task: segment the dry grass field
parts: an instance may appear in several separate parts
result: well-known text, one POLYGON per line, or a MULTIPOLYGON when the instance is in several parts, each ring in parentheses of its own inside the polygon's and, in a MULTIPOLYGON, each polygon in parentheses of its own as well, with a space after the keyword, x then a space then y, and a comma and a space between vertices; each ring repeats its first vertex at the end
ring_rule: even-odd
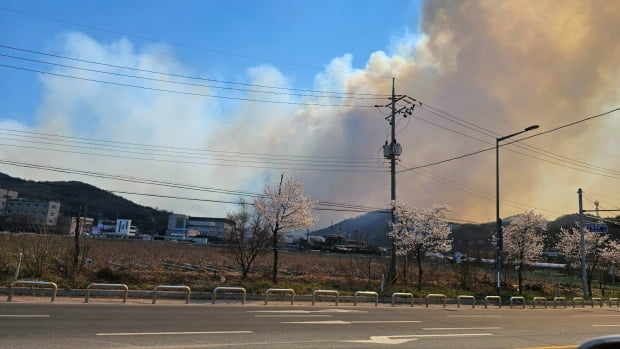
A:
MULTIPOLYGON (((248 278, 244 280, 232 254, 224 246, 212 245, 205 246, 155 241, 96 239, 83 239, 84 266, 76 276, 71 271, 74 238, 67 236, 0 233, 0 285, 6 286, 12 283, 20 252, 23 254, 19 278, 24 279, 56 282, 62 288, 85 288, 90 282, 125 283, 132 289, 149 290, 158 285, 185 285, 196 291, 207 291, 219 286, 234 286, 246 288, 249 293, 261 293, 269 287, 292 288, 299 294, 310 294, 315 289, 335 289, 349 295, 358 290, 381 291, 383 274, 386 276, 390 258, 372 255, 336 254, 308 251, 281 250, 279 282, 275 285, 271 283, 272 255, 270 250, 259 256, 253 266, 248 278)), ((413 264, 407 265, 400 261, 401 268, 399 282, 392 286, 384 285, 383 294, 394 292, 411 292, 420 296, 426 293, 442 293, 453 295, 465 292, 482 296, 494 293, 493 266, 476 263, 453 264, 445 261, 425 262, 423 289, 418 290, 415 283, 417 270, 413 264)), ((533 295, 554 295, 560 282, 551 278, 567 278, 557 272, 551 276, 540 272, 532 272, 528 281, 538 286, 533 295)), ((562 293, 574 293, 575 289, 565 288, 562 293)), ((511 292, 510 285, 506 285, 506 292, 511 292)))

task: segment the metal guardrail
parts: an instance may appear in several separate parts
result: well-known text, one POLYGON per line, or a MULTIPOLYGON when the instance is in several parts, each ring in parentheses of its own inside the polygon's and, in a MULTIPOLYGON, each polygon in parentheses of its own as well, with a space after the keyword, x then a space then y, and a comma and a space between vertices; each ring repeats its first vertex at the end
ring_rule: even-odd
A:
POLYGON ((274 293, 287 294, 291 296, 291 305, 295 304, 294 303, 295 291, 292 289, 283 289, 274 288, 270 289, 265 290, 265 305, 269 304, 268 303, 269 294, 274 293))
POLYGON ((427 309, 429 306, 429 300, 433 298, 442 300, 443 306, 445 309, 446 305, 447 296, 443 294, 428 294, 425 296, 426 304, 427 309))
POLYGON ((554 309, 557 307, 557 302, 562 302, 565 309, 567 306, 567 301, 565 297, 554 297, 553 301, 554 309))
POLYGON ((335 305, 338 306, 339 304, 339 292, 335 290, 314 290, 312 293, 312 304, 314 307, 315 303, 316 297, 320 295, 331 295, 336 297, 335 300, 335 305))
POLYGON ((374 297, 375 299, 375 306, 378 306, 378 293, 373 291, 356 291, 354 294, 354 306, 358 305, 357 304, 357 298, 360 297, 374 297))
POLYGON ((247 293, 245 288, 239 287, 217 287, 213 290, 212 299, 212 304, 215 304, 217 295, 217 293, 221 292, 232 293, 241 293, 242 295, 242 304, 246 304, 246 297, 247 293))
POLYGON ((458 296, 457 297, 457 308, 460 308, 462 298, 463 299, 467 299, 471 300, 472 304, 472 308, 475 308, 475 305, 476 301, 474 296, 468 295, 460 295, 458 296))
POLYGON ((7 302, 11 302, 13 297, 14 288, 16 287, 41 286, 53 289, 50 302, 54 302, 57 292, 58 287, 56 283, 52 282, 37 281, 23 280, 17 280, 12 283, 9 287, 9 292, 7 302))
POLYGON ((601 308, 603 307, 603 302, 602 298, 598 297, 595 297, 591 298, 591 304, 593 309, 595 302, 597 302, 599 303, 601 308))
POLYGON ((486 296, 485 299, 485 310, 488 306, 489 301, 493 300, 497 300, 498 309, 499 307, 500 309, 502 305, 501 298, 500 296, 486 296))
POLYGON ((396 306, 395 305, 395 298, 398 297, 404 298, 404 297, 412 299, 411 300, 411 307, 413 307, 414 303, 414 295, 411 293, 400 293, 396 292, 392 294, 392 307, 396 306))
POLYGON ((611 309, 613 302, 615 302, 617 307, 620 307, 620 302, 619 298, 609 298, 608 301, 609 306, 611 309))
POLYGON ((582 308, 586 307, 585 306, 585 299, 582 297, 574 297, 572 300, 573 304, 573 308, 575 308, 578 301, 581 302, 582 308))
POLYGON ((160 285, 155 287, 153 293, 152 304, 156 304, 157 295, 158 291, 181 291, 186 293, 186 304, 189 304, 190 301, 191 291, 190 287, 186 286, 178 285, 160 285))
POLYGON ((536 309, 536 305, 540 302, 541 302, 544 304, 545 310, 547 307, 547 298, 545 297, 533 297, 532 302, 532 308, 535 309, 536 309))
POLYGON ((524 297, 522 296, 514 296, 510 297, 510 307, 512 310, 515 301, 520 301, 523 309, 527 308, 526 307, 526 302, 524 297))
POLYGON ((100 289, 113 290, 117 290, 124 291, 123 294, 123 303, 126 303, 128 295, 128 289, 127 285, 123 284, 96 283, 92 283, 87 286, 85 298, 85 303, 89 302, 90 295, 90 291, 91 289, 95 289, 102 290, 100 289))

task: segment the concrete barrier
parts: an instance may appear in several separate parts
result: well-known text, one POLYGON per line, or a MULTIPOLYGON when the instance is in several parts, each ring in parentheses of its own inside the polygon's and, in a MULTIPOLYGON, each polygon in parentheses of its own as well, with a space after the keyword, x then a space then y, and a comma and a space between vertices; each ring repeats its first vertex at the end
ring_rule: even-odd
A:
POLYGON ((316 297, 320 295, 328 295, 335 296, 335 305, 338 306, 339 304, 339 292, 335 290, 314 290, 312 293, 312 303, 313 307, 315 305, 316 297))
POLYGON ((186 293, 186 304, 189 304, 191 292, 191 289, 187 286, 182 286, 164 285, 160 285, 155 287, 153 293, 152 304, 156 304, 156 300, 158 291, 181 291, 186 293))
POLYGON ((553 300, 554 310, 557 306, 557 302, 562 302, 565 309, 567 306, 567 301, 565 297, 555 297, 553 300))
POLYGON ((354 294, 354 306, 358 305, 357 304, 357 298, 362 296, 367 297, 374 297, 375 299, 375 306, 378 306, 378 294, 377 292, 369 291, 356 291, 354 294))
POLYGON ((123 292, 123 303, 126 303, 128 295, 128 289, 127 285, 123 284, 96 283, 92 283, 87 286, 85 298, 85 303, 89 303, 90 293, 90 289, 107 290, 115 290, 123 292))
POLYGON ((245 288, 239 287, 217 287, 213 290, 212 299, 212 304, 215 304, 217 293, 221 292, 232 293, 241 293, 242 295, 242 304, 246 304, 246 297, 247 293, 245 288))
POLYGON ((287 294, 291 296, 291 305, 295 304, 294 303, 295 291, 292 289, 283 289, 274 288, 266 290, 265 295, 265 305, 269 304, 268 303, 269 294, 274 293, 278 293, 287 295, 287 294))
POLYGON ((17 280, 12 283, 9 287, 9 292, 7 302, 11 302, 13 297, 14 288, 16 287, 41 286, 47 288, 52 288, 52 293, 50 302, 54 302, 57 292, 58 287, 56 283, 52 282, 39 281, 21 280, 17 280))
POLYGON ((510 307, 512 310, 514 303, 514 301, 520 301, 523 309, 527 308, 526 307, 526 302, 524 297, 520 296, 512 296, 510 299, 510 307))
POLYGON ((443 294, 427 294, 425 297, 426 305, 427 309, 429 306, 429 300, 433 298, 435 299, 439 299, 442 301, 444 309, 446 306, 446 304, 447 296, 443 294))
POLYGON ((544 304, 545 310, 547 307, 547 298, 545 297, 533 297, 532 301, 532 305, 533 309, 536 309, 536 305, 540 302, 541 302, 544 304))
POLYGON ((500 296, 486 296, 484 300, 485 300, 485 310, 488 306, 488 303, 493 300, 496 300, 497 302, 498 308, 501 308, 502 305, 501 298, 500 296))
POLYGON ((457 296, 457 308, 460 308, 462 298, 463 299, 467 299, 471 300, 472 304, 472 308, 475 308, 475 302, 476 304, 475 298, 474 296, 468 295, 461 295, 457 296))
POLYGON ((400 293, 396 292, 392 294, 392 307, 396 306, 395 305, 395 299, 398 297, 404 298, 402 297, 410 298, 411 300, 411 307, 413 307, 414 303, 414 295, 411 293, 400 293))

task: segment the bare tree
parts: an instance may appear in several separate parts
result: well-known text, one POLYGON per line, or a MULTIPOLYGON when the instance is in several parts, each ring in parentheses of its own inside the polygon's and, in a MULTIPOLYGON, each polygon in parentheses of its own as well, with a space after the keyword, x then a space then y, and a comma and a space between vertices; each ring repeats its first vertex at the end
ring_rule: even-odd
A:
POLYGON ((518 292, 522 294, 523 286, 523 269, 527 264, 531 264, 542 255, 544 246, 542 233, 546 231, 547 227, 547 223, 543 216, 532 211, 528 211, 515 217, 504 231, 504 248, 506 255, 506 259, 516 265, 518 269, 518 292))
POLYGON ((417 262, 418 274, 418 290, 422 288, 423 274, 423 268, 422 263, 428 252, 445 253, 451 249, 452 240, 448 237, 451 232, 444 213, 450 209, 444 205, 436 205, 429 209, 417 209, 412 207, 405 203, 394 201, 393 204, 397 219, 395 223, 389 222, 392 229, 387 235, 394 239, 398 255, 406 255, 411 253, 417 262))
POLYGON ((253 263, 259 254, 263 252, 269 247, 271 234, 262 214, 256 210, 251 210, 248 205, 244 200, 240 200, 241 209, 239 211, 229 214, 227 218, 234 222, 233 228, 228 232, 226 237, 228 250, 233 254, 235 261, 242 270, 242 279, 246 279, 253 263))
POLYGON ((277 284, 278 260, 278 243, 280 239, 280 233, 290 231, 303 229, 312 226, 317 219, 312 213, 315 202, 310 200, 303 195, 304 189, 303 183, 292 179, 288 179, 284 183, 282 174, 278 188, 267 186, 264 191, 263 197, 255 199, 255 205, 256 209, 264 218, 272 234, 273 244, 273 269, 272 282, 277 284))

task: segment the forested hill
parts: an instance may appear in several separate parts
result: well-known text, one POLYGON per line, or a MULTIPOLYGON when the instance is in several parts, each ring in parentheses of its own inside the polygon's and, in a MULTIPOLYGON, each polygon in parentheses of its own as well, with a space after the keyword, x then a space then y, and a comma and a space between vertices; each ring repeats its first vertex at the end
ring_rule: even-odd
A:
POLYGON ((17 197, 46 201, 57 201, 61 203, 61 215, 68 216, 77 216, 80 207, 83 213, 87 209, 86 216, 94 218, 114 219, 121 218, 132 219, 132 223, 138 226, 141 232, 149 234, 155 233, 163 233, 166 229, 169 212, 163 211, 140 205, 114 194, 91 185, 76 181, 65 181, 57 182, 43 181, 39 182, 20 179, 0 173, 0 188, 19 192, 17 197))

